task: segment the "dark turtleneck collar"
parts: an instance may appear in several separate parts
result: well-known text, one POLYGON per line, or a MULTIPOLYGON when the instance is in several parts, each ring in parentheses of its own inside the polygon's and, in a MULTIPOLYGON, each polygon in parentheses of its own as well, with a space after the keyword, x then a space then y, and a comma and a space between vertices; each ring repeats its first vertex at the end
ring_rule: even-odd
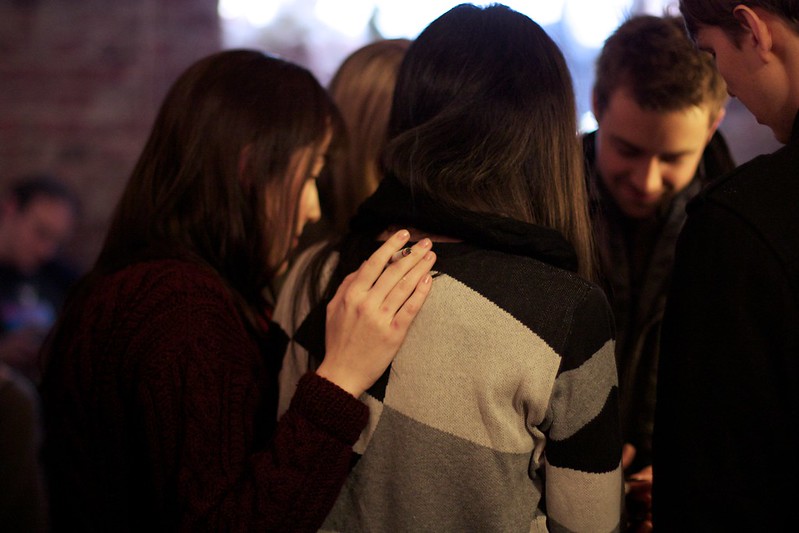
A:
POLYGON ((351 223, 352 232, 374 237, 391 225, 413 228, 427 233, 448 236, 485 248, 534 258, 560 268, 576 272, 578 264, 577 257, 571 244, 556 230, 496 215, 472 212, 443 206, 420 194, 414 194, 394 177, 389 175, 382 180, 376 192, 363 203, 351 223))

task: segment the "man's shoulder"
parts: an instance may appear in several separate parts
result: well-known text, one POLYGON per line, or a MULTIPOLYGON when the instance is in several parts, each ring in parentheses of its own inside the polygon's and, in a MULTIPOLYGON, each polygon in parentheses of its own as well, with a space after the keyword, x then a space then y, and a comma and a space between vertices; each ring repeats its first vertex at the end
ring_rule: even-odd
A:
POLYGON ((759 156, 707 187, 689 206, 689 220, 695 225, 713 226, 715 234, 734 239, 738 232, 747 232, 760 241, 787 265, 799 264, 799 156, 799 143, 793 143, 771 154, 759 156))
POLYGON ((700 180, 703 184, 712 183, 721 177, 730 173, 736 168, 735 162, 727 142, 722 133, 716 130, 704 150, 701 161, 702 168, 697 173, 700 180))
POLYGON ((799 218, 799 209, 796 209, 796 200, 799 193, 799 142, 786 146, 771 154, 761 155, 742 165, 727 175, 708 186, 697 199, 691 209, 698 209, 700 205, 707 203, 717 203, 743 215, 764 215, 769 218, 779 214, 792 218, 799 218))

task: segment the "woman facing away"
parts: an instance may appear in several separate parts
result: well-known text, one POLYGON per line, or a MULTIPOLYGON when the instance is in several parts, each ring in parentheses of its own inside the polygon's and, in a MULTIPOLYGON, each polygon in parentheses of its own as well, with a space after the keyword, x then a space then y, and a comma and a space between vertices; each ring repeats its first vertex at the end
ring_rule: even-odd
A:
POLYGON ((49 479, 54 530, 78 531, 299 531, 316 529, 329 511, 349 470, 353 444, 367 421, 369 409, 356 399, 387 367, 432 284, 428 272, 435 258, 427 242, 417 244, 409 257, 385 267, 391 256, 408 242, 408 231, 398 231, 343 283, 328 307, 324 361, 316 370, 302 377, 286 416, 276 425, 277 375, 283 350, 279 332, 269 321, 264 289, 283 264, 305 223, 320 217, 315 181, 333 132, 337 111, 324 90, 307 70, 256 51, 236 50, 218 53, 196 62, 177 80, 164 101, 146 145, 124 191, 97 263, 72 294, 44 353, 47 365, 42 387, 46 425, 45 460, 49 479))
POLYGON ((437 257, 434 289, 415 321, 389 370, 361 397, 370 408, 370 422, 354 448, 360 457, 322 529, 345 531, 618 531, 622 504, 621 448, 612 319, 604 293, 588 279, 592 269, 590 231, 571 80, 562 53, 539 25, 504 6, 457 6, 429 25, 412 44, 401 67, 393 102, 386 155, 386 175, 377 190, 361 207, 341 245, 302 259, 290 274, 274 316, 293 333, 280 383, 292 392, 298 368, 316 367, 324 349, 324 305, 349 269, 355 267, 399 227, 410 227, 413 240, 435 242, 437 257))

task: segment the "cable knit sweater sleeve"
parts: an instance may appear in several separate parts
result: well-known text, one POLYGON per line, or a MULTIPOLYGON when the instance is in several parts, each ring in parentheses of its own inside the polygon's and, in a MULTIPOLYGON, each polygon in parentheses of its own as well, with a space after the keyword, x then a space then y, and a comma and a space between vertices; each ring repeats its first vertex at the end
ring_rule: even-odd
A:
MULTIPOLYGON (((366 423, 367 408, 338 387, 314 374, 303 376, 288 412, 275 427, 273 410, 276 381, 264 359, 276 354, 262 354, 242 323, 229 296, 214 277, 186 264, 161 261, 157 268, 135 267, 103 291, 105 298, 96 299, 81 329, 99 334, 71 336, 72 348, 64 352, 81 374, 65 373, 64 389, 81 398, 82 414, 64 413, 66 419, 93 420, 98 424, 87 427, 74 448, 85 471, 95 472, 89 488, 61 485, 67 491, 96 490, 88 499, 101 503, 101 509, 90 511, 108 526, 116 520, 115 530, 160 529, 227 531, 315 531, 328 513, 350 468, 351 446, 366 423), (116 473, 102 473, 101 462, 121 466, 116 473), (101 449, 100 456, 79 453, 81 449, 101 449), (113 437, 126 434, 127 444, 113 437)), ((72 458, 65 454, 59 458, 68 463, 72 458)), ((74 427, 64 433, 75 436, 74 427)))

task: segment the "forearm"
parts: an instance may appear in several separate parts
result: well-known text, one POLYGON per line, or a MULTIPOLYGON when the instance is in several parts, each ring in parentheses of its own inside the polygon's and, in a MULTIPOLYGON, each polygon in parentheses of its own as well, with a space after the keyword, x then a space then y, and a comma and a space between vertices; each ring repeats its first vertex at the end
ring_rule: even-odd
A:
POLYGON ((366 423, 368 411, 365 405, 330 383, 310 373, 301 379, 291 406, 261 448, 249 438, 237 439, 238 430, 226 430, 225 424, 237 421, 220 421, 219 434, 209 428, 189 428, 188 433, 192 435, 180 451, 180 462, 177 466, 178 500, 180 528, 186 530, 265 531, 313 531, 320 526, 333 504, 349 471, 352 457, 351 447, 366 423))

